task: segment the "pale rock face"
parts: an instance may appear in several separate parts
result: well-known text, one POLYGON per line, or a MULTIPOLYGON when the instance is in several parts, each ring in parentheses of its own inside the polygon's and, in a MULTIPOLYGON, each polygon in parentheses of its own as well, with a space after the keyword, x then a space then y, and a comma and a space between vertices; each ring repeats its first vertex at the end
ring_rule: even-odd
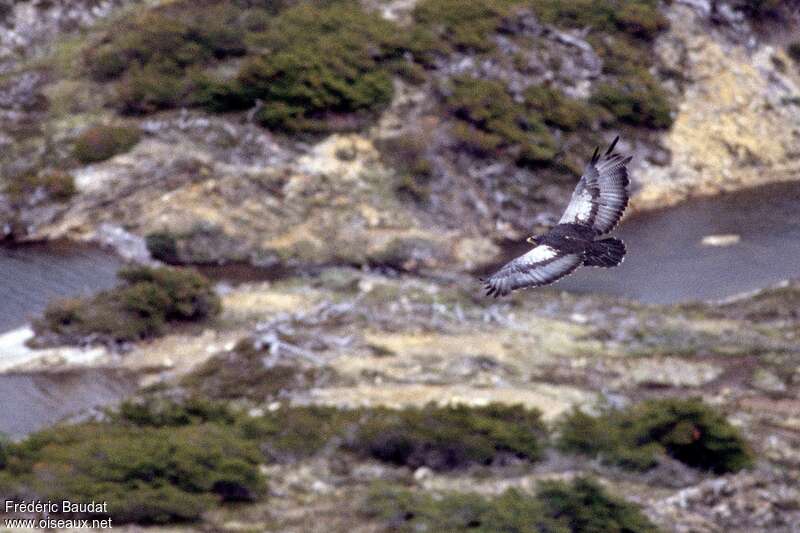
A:
POLYGON ((623 387, 632 385, 684 387, 700 387, 713 381, 722 374, 723 368, 707 363, 668 358, 662 359, 651 359, 647 358, 621 362, 610 365, 621 374, 615 384, 623 387))
POLYGON ((639 188, 631 208, 642 210, 670 205, 692 196, 707 195, 775 182, 795 179, 800 171, 800 113, 794 99, 800 98, 800 75, 782 49, 761 43, 747 45, 733 43, 714 30, 712 34, 699 13, 684 5, 675 5, 667 11, 673 25, 671 31, 660 39, 656 50, 665 66, 681 72, 687 81, 672 129, 663 137, 663 144, 672 154, 671 163, 661 168, 642 163, 634 167, 633 176, 639 188))

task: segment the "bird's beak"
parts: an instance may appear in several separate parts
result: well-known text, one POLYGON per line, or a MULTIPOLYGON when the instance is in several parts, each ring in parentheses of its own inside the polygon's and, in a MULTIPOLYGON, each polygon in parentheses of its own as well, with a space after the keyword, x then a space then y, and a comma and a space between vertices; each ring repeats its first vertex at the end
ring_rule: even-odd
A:
POLYGON ((538 244, 535 237, 531 236, 526 239, 526 243, 527 242, 530 244, 538 244))

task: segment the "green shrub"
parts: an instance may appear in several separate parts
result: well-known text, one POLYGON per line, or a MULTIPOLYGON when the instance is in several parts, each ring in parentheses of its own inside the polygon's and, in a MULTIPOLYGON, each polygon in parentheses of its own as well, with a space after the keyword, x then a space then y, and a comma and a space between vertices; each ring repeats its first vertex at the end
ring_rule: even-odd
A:
POLYGON ((403 532, 432 531, 490 533, 501 532, 512 533, 598 533, 602 532, 639 533, 657 533, 657 529, 634 505, 609 495, 597 484, 585 479, 578 479, 572 483, 554 482, 543 483, 535 496, 511 489, 498 496, 488 497, 470 493, 448 493, 437 495, 418 493, 384 484, 373 486, 360 509, 366 517, 385 523, 391 530, 403 532))
POLYGON ((157 336, 163 333, 167 323, 183 321, 201 321, 217 315, 221 309, 220 301, 209 281, 195 272, 163 268, 132 267, 120 271, 118 275, 124 284, 114 289, 102 292, 91 298, 61 300, 49 305, 41 319, 34 321, 34 329, 38 335, 55 335, 58 340, 69 343, 80 343, 88 339, 111 342, 129 342, 157 336))
POLYGON ((554 518, 567 525, 567 531, 578 533, 583 532, 598 533, 602 532, 655 533, 659 530, 642 513, 638 508, 622 499, 611 496, 598 484, 586 478, 579 478, 568 484, 561 482, 543 482, 537 492, 537 499, 542 502, 546 516, 554 518))
POLYGON ((562 450, 600 457, 606 462, 629 468, 645 470, 657 465, 659 456, 666 454, 692 467, 719 473, 738 471, 751 465, 753 460, 752 453, 736 429, 727 422, 725 418, 698 400, 684 400, 669 399, 647 401, 623 411, 610 411, 594 418, 576 410, 561 423, 558 445, 562 450))
POLYGON ((146 246, 152 258, 172 265, 180 263, 177 246, 176 238, 173 234, 166 231, 150 233, 145 238, 146 246))
POLYGON ((95 125, 84 130, 76 139, 73 154, 78 161, 85 164, 103 161, 116 155, 127 151, 140 141, 141 134, 138 128, 125 126, 95 125))
POLYGON ((123 113, 131 115, 145 114, 178 106, 186 97, 190 90, 190 85, 184 77, 182 69, 175 64, 165 63, 158 63, 132 67, 120 81, 117 87, 116 97, 119 110, 123 113))
POLYGON ((512 155, 519 163, 539 166, 547 164, 556 154, 556 141, 545 124, 542 116, 537 113, 528 112, 524 106, 515 102, 501 82, 464 77, 453 79, 452 93, 446 98, 445 105, 449 113, 459 120, 453 128, 454 135, 464 147, 481 156, 488 156, 501 152, 506 152, 512 155))
MULTIPOLYGON (((393 25, 376 14, 367 13, 354 4, 338 3, 320 6, 309 3, 301 3, 280 13, 265 31, 251 38, 258 47, 269 50, 268 54, 249 58, 242 67, 234 86, 242 92, 242 99, 252 102, 260 99, 264 104, 255 118, 266 127, 292 132, 346 129, 354 124, 352 114, 369 114, 386 107, 392 98, 393 90, 390 63, 400 61, 403 50, 401 35, 393 25)), ((228 101, 233 97, 229 92, 223 95, 228 101)))
POLYGON ((518 16, 519 10, 530 9, 545 23, 568 28, 590 28, 594 31, 608 33, 621 33, 646 41, 651 41, 660 33, 668 28, 668 20, 658 11, 658 0, 636 0, 621 2, 614 0, 574 0, 567 2, 560 0, 500 0, 492 2, 476 2, 468 0, 422 0, 416 4, 413 13, 416 33, 412 34, 410 45, 418 58, 427 61, 431 53, 442 53, 450 50, 488 52, 495 48, 493 38, 502 28, 503 22, 518 16))
POLYGON ((670 127, 673 121, 668 96, 649 73, 643 72, 638 75, 624 76, 610 82, 603 82, 597 85, 591 98, 591 102, 606 109, 619 121, 628 124, 658 129, 664 129, 670 127))
POLYGON ((148 113, 190 103, 195 86, 196 71, 217 60, 242 55, 246 52, 241 8, 226 0, 213 0, 200 3, 182 0, 146 10, 123 25, 115 27, 98 46, 91 48, 86 56, 86 64, 90 74, 98 81, 118 80, 116 88, 118 108, 124 113, 133 114, 148 113))
POLYGON ((621 2, 614 0, 573 0, 566 2, 559 0, 532 0, 531 4, 534 10, 544 22, 564 27, 584 28, 588 27, 597 32, 609 33, 620 32, 648 41, 653 39, 661 32, 668 28, 668 21, 658 10, 659 0, 628 0, 621 2))
POLYGON ((574 131, 590 129, 599 116, 599 111, 586 103, 567 96, 555 89, 541 85, 536 85, 527 89, 524 94, 526 104, 529 109, 540 115, 547 125, 566 131, 574 131))
POLYGON ((417 42, 415 48, 418 54, 426 54, 435 51, 444 51, 448 48, 459 50, 469 50, 484 52, 494 49, 492 38, 499 28, 504 18, 511 16, 513 12, 512 8, 524 2, 509 0, 500 0, 493 2, 477 2, 470 0, 422 0, 416 3, 413 13, 414 21, 422 31, 411 39, 417 42))
POLYGON ((238 30, 238 10, 228 2, 220 1, 205 2, 201 4, 184 0, 157 7, 143 12, 121 26, 116 26, 100 45, 89 50, 86 59, 88 70, 95 79, 103 81, 120 77, 129 68, 144 67, 148 65, 169 63, 180 69, 195 64, 207 62, 212 59, 240 55, 245 52, 242 32, 238 30))
POLYGON ((117 409, 108 414, 113 422, 122 424, 156 428, 186 426, 207 423, 232 424, 236 418, 230 409, 224 404, 198 397, 190 397, 180 402, 159 398, 148 398, 144 400, 122 402, 117 409))
POLYGON ((43 193, 49 201, 65 202, 77 193, 74 178, 71 174, 60 171, 49 171, 43 173, 26 175, 10 180, 5 189, 10 198, 16 202, 24 202, 30 200, 38 194, 43 193))
POLYGON ((355 428, 360 416, 360 410, 344 410, 332 407, 310 406, 306 407, 289 407, 266 413, 261 417, 249 419, 242 422, 243 435, 258 442, 261 450, 269 462, 292 462, 315 455, 325 449, 335 449, 340 445, 346 434, 355 428))
POLYGON ((400 466, 418 467, 423 465, 440 470, 449 470, 474 464, 489 465, 512 459, 530 461, 539 460, 543 453, 543 441, 546 431, 538 412, 518 406, 493 405, 477 408, 428 406, 421 408, 405 408, 401 410, 378 408, 343 410, 330 407, 287 407, 241 423, 244 434, 257 441, 269 460, 281 462, 297 460, 313 455, 325 449, 330 450, 342 449, 365 458, 370 458, 400 466))
POLYGON ((221 311, 220 299, 215 293, 212 285, 207 278, 193 270, 188 270, 168 268, 130 267, 120 270, 117 277, 132 286, 150 283, 159 288, 167 297, 167 304, 163 309, 166 320, 187 321, 199 321, 215 316, 221 311))
POLYGON ((264 492, 264 482, 258 470, 260 454, 256 448, 230 427, 210 423, 192 424, 175 427, 136 427, 89 422, 71 426, 59 426, 33 435, 10 448, 7 467, 13 478, 16 492, 35 495, 39 499, 108 502, 108 514, 116 523, 135 522, 148 524, 195 520, 216 502, 252 500, 264 492))
POLYGON ((451 470, 472 464, 487 465, 504 461, 512 458, 533 461, 539 460, 543 453, 542 440, 547 433, 537 410, 528 410, 521 406, 504 406, 496 404, 485 407, 471 408, 465 406, 441 407, 430 405, 423 408, 408 408, 401 410, 373 409, 361 419, 357 430, 346 445, 347 449, 357 454, 393 464, 413 467, 426 466, 438 470, 451 470))

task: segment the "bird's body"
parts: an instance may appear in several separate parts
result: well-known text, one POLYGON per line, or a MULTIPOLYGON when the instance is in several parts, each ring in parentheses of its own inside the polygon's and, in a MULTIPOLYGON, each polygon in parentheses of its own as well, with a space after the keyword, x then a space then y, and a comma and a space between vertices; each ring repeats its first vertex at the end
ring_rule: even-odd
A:
POLYGON ((629 182, 626 165, 632 158, 613 153, 618 137, 601 157, 597 150, 584 172, 559 223, 546 233, 529 238, 528 242, 536 245, 533 249, 508 263, 484 282, 487 295, 501 296, 517 289, 547 285, 556 281, 571 273, 580 266, 613 267, 621 263, 626 251, 623 241, 615 238, 600 238, 615 227, 627 206, 629 198, 628 188, 629 182))

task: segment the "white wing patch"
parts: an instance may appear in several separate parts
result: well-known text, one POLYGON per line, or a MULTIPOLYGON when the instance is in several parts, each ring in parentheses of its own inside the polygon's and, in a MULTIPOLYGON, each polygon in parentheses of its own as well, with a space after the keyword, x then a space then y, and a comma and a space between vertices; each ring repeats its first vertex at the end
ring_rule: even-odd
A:
MULTIPOLYGON (((602 156, 597 148, 582 176, 559 223, 564 224, 579 224, 594 229, 595 236, 607 233, 616 226, 628 204, 629 198, 629 180, 626 166, 632 159, 613 152, 619 138, 618 136, 602 156)), ((516 289, 543 286, 554 282, 571 273, 584 262, 587 250, 575 253, 566 252, 548 245, 539 245, 503 266, 500 270, 484 281, 485 294, 497 297, 505 295, 516 289)), ((586 265, 610 267, 620 263, 625 252, 623 243, 615 239, 606 239, 607 246, 611 247, 608 251, 592 257, 586 265), (612 247, 607 241, 617 241, 620 245, 612 247)), ((586 235, 585 228, 576 228, 577 235, 586 235)), ((575 248, 569 245, 570 252, 575 252, 575 248)))
POLYGON ((596 208, 594 203, 595 197, 599 197, 600 192, 596 185, 596 181, 592 182, 592 189, 587 185, 587 179, 584 175, 572 195, 569 203, 564 213, 558 223, 579 223, 587 225, 591 224, 596 208))
POLYGON ((626 165, 630 162, 631 157, 624 157, 613 152, 619 138, 616 138, 602 157, 596 151, 581 178, 559 223, 573 223, 591 226, 600 234, 608 233, 616 226, 628 204, 629 198, 629 179, 626 165))
POLYGON ((566 254, 556 249, 546 245, 539 245, 523 255, 506 264, 500 270, 485 281, 484 285, 487 295, 500 296, 505 295, 514 290, 524 288, 542 286, 552 283, 574 271, 582 262, 581 256, 576 254, 566 254))
POLYGON ((547 245, 540 245, 535 247, 525 254, 519 257, 518 259, 529 264, 534 264, 553 258, 558 254, 557 250, 547 245))

